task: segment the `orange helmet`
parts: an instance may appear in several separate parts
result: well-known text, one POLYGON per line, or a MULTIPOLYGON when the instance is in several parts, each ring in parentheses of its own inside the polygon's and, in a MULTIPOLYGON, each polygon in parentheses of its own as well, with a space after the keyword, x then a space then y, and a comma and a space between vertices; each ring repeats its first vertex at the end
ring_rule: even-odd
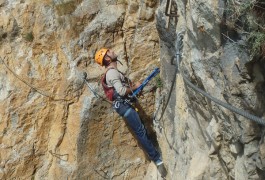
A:
POLYGON ((102 48, 96 52, 95 56, 95 60, 99 65, 103 66, 103 59, 105 55, 109 49, 107 48, 102 48))

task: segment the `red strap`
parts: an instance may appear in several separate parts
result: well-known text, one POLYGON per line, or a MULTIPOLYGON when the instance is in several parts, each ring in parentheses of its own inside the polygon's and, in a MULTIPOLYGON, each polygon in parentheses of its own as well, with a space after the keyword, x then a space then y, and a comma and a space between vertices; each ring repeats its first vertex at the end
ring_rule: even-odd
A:
POLYGON ((114 87, 109 87, 106 82, 106 74, 109 69, 116 69, 112 67, 110 68, 108 68, 105 73, 103 77, 101 79, 101 83, 105 94, 107 98, 111 101, 113 101, 114 89, 114 87))

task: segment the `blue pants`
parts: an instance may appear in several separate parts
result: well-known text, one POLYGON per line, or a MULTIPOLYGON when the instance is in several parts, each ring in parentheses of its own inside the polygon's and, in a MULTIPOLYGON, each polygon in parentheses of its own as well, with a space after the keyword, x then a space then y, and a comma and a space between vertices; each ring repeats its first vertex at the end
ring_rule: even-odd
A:
POLYGON ((155 162, 160 158, 160 154, 156 149, 150 140, 148 139, 145 127, 144 127, 138 114, 130 105, 124 102, 114 102, 113 105, 113 107, 119 115, 124 117, 127 123, 133 131, 137 137, 138 141, 146 153, 149 155, 150 159, 154 161, 155 162))

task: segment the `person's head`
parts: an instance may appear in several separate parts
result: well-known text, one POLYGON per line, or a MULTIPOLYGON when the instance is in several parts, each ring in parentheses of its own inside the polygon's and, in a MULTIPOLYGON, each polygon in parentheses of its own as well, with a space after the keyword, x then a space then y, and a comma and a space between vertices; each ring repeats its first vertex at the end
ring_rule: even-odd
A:
POLYGON ((115 62, 116 64, 117 60, 117 56, 113 50, 106 48, 102 48, 96 52, 95 56, 95 60, 99 65, 107 67, 108 66, 112 63, 115 62))

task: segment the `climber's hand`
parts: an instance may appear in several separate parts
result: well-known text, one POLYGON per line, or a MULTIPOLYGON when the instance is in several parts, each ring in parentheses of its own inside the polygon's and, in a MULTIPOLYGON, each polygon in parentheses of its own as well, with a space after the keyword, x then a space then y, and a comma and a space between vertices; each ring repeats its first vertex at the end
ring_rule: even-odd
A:
POLYGON ((139 87, 141 86, 141 82, 138 81, 134 83, 132 89, 135 90, 139 87))

